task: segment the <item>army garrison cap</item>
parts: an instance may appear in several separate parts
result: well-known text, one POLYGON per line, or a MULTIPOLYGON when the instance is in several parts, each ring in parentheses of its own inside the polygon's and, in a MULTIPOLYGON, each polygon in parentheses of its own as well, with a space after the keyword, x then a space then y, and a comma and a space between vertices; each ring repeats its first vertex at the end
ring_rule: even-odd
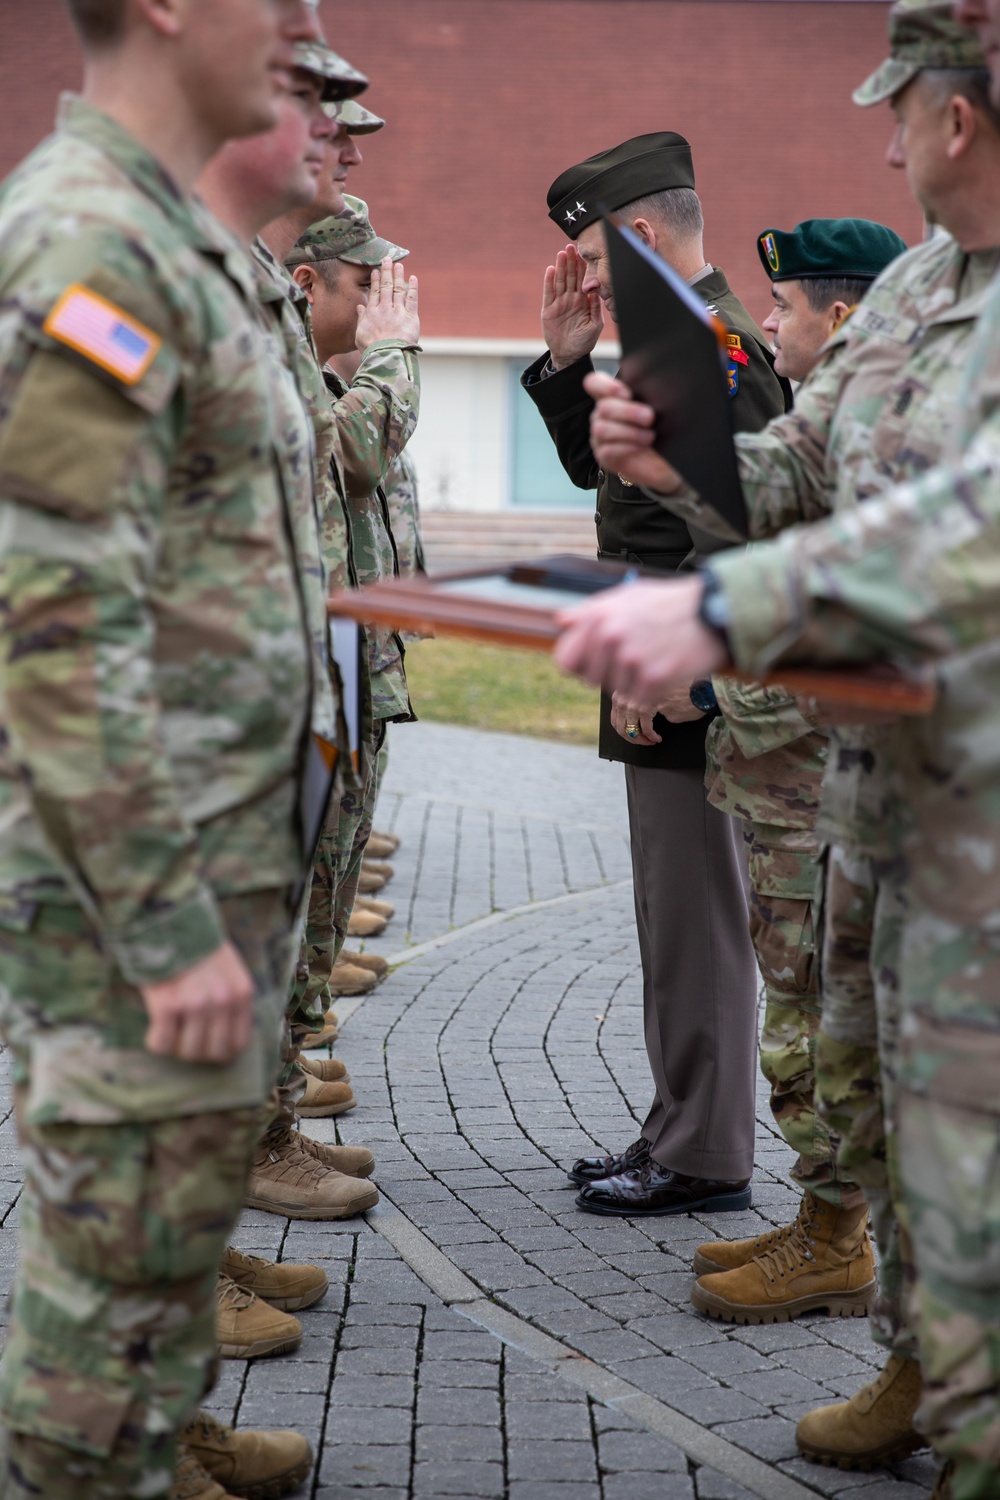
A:
POLYGON ((600 219, 602 211, 618 209, 647 195, 671 188, 695 188, 695 179, 690 145, 682 136, 665 130, 635 137, 610 150, 597 154, 563 172, 550 187, 547 197, 549 217, 574 241, 588 225, 600 219))
POLYGON ((323 105, 324 110, 330 118, 345 126, 349 135, 359 135, 373 133, 383 128, 386 121, 353 99, 323 105))
POLYGON ((986 68, 986 57, 978 40, 971 31, 953 20, 953 0, 897 0, 889 14, 890 57, 853 93, 854 102, 862 106, 870 106, 890 99, 925 69, 986 68))
POLYGON ((323 42, 300 42, 294 48, 294 62, 296 67, 319 77, 324 80, 323 102, 335 102, 353 98, 365 91, 369 85, 369 79, 332 50, 323 42))
POLYGON ((825 278, 875 279, 889 263, 906 250, 907 246, 900 236, 886 226, 868 220, 846 219, 814 219, 805 221, 789 232, 773 229, 767 230, 758 237, 757 248, 761 263, 773 282, 825 278))
POLYGON ((345 209, 338 214, 313 224, 299 239, 286 261, 286 267, 332 260, 338 260, 357 265, 377 267, 386 257, 399 262, 411 252, 375 235, 370 222, 367 204, 358 198, 345 194, 345 209))

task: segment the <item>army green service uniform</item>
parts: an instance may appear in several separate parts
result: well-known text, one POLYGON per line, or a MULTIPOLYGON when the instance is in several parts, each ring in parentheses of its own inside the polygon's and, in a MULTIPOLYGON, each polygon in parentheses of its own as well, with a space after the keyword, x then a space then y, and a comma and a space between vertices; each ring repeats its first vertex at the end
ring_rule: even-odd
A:
MULTIPOLYGON (((656 1094, 641 1131, 658 1166, 699 1178, 744 1182, 753 1171, 754 1105, 753 1063, 756 1045, 756 979, 747 923, 745 860, 739 826, 707 805, 704 784, 706 719, 677 723, 654 719, 662 743, 653 747, 631 746, 610 724, 610 699, 601 704, 599 754, 625 765, 638 930, 643 972, 645 1039, 656 1094)), ((568 476, 579 488, 596 490, 597 555, 671 573, 692 563, 695 543, 686 524, 618 475, 601 470, 591 450, 589 424, 593 403, 582 383, 594 365, 589 357, 556 372, 547 353, 526 370, 521 383, 541 414, 568 476)), ((613 209, 657 190, 695 186, 690 149, 681 136, 665 131, 629 142, 564 173, 549 192, 550 217, 573 239, 598 217, 597 204, 613 209)), ((729 341, 728 375, 734 427, 755 432, 791 405, 790 387, 775 375, 769 342, 730 288, 722 270, 706 266, 691 288, 724 323, 729 341)))
POLYGON ((247 259, 118 124, 76 99, 63 104, 58 131, 9 178, 0 195, 0 393, 0 502, 5 538, 0 574, 5 621, 0 859, 0 1022, 15 1059, 16 1112, 27 1167, 13 1323, 0 1371, 0 1414, 7 1433, 2 1492, 86 1499, 167 1494, 173 1477, 176 1433, 210 1382, 215 1356, 215 1279, 225 1240, 241 1208, 260 1107, 274 1083, 295 916, 308 863, 305 834, 318 809, 301 805, 315 684, 283 472, 297 460, 273 416, 276 396, 247 259), (189 1063, 145 1051, 146 1015, 138 986, 171 978, 229 941, 237 945, 256 982, 254 1041, 230 1066, 189 1063))

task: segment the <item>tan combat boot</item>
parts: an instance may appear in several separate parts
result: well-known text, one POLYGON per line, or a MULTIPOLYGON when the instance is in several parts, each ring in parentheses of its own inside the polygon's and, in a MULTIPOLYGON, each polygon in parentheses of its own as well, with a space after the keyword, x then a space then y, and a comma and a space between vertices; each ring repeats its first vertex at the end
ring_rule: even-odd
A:
POLYGON ((323 1297, 328 1289, 328 1277, 320 1267, 310 1264, 296 1264, 270 1261, 264 1258, 248 1254, 229 1246, 223 1253, 221 1272, 242 1288, 283 1312, 294 1312, 313 1305, 323 1297))
POLYGON ((373 829, 366 846, 365 854, 377 859, 388 859, 399 850, 401 840, 397 835, 373 829))
POLYGON ((358 1178, 369 1178, 375 1169, 375 1159, 369 1148, 331 1144, 318 1141, 299 1130, 295 1137, 300 1148, 324 1166, 337 1172, 358 1178))
POLYGON ((357 1099, 349 1083, 335 1081, 331 1082, 323 1081, 306 1071, 305 1080, 305 1093, 296 1107, 298 1115, 304 1117, 330 1117, 337 1116, 355 1108, 357 1104, 357 1099))
POLYGON ((219 1274, 216 1295, 216 1331, 219 1353, 223 1358, 250 1359, 290 1352, 299 1346, 302 1336, 302 1326, 296 1318, 273 1307, 239 1285, 223 1272, 219 1274))
POLYGON ((325 1082, 349 1082, 349 1075, 345 1064, 338 1059, 331 1057, 326 1058, 298 1058, 299 1066, 306 1073, 325 1082))
POLYGON ((363 968, 375 975, 378 980, 382 979, 389 973, 389 962, 382 956, 377 954, 350 950, 345 950, 345 955, 349 963, 354 966, 363 968))
POLYGON ((361 910, 373 913, 378 916, 383 917, 388 921, 395 917, 395 907, 387 901, 368 896, 357 896, 355 902, 355 910, 361 910))
POLYGON ((366 896, 371 895, 385 887, 386 881, 385 876, 368 869, 363 863, 359 878, 358 887, 359 894, 366 896))
POLYGON ((261 1143, 253 1162, 246 1201, 247 1206, 297 1219, 326 1220, 349 1218, 364 1212, 378 1203, 379 1195, 374 1186, 326 1165, 301 1144, 298 1133, 288 1130, 261 1143))
POLYGON ((368 857, 367 852, 362 862, 362 870, 381 877, 386 884, 394 878, 395 871, 392 865, 383 861, 368 857))
POLYGON ((310 1050, 331 1044, 336 1040, 339 1033, 339 1024, 336 1015, 333 1011, 326 1011, 324 1018, 324 1026, 321 1032, 308 1034, 300 1045, 302 1050, 310 1050))
POLYGON ((351 996, 369 993, 378 985, 378 978, 367 969, 357 966, 350 962, 348 957, 341 953, 336 960, 332 971, 329 988, 332 994, 342 996, 351 996))
POLYGON ((716 1241, 704 1243, 696 1250, 693 1262, 693 1269, 698 1276, 735 1269, 744 1266, 764 1252, 784 1242, 799 1226, 805 1213, 809 1211, 807 1194, 801 1202, 798 1217, 790 1223, 749 1239, 730 1241, 716 1241))
POLYGON ((298 1433, 284 1430, 276 1431, 235 1430, 205 1412, 198 1412, 181 1434, 182 1444, 211 1479, 225 1486, 228 1493, 250 1500, 276 1500, 294 1490, 306 1479, 312 1468, 313 1456, 309 1443, 298 1433))
POLYGON ((811 1461, 848 1470, 869 1470, 904 1458, 927 1445, 927 1441, 912 1425, 923 1391, 921 1372, 918 1360, 891 1355, 877 1379, 857 1392, 849 1401, 820 1407, 799 1420, 795 1439, 802 1454, 811 1461))
POLYGON ((388 919, 373 912, 365 910, 355 904, 349 920, 348 936, 354 938, 367 938, 380 936, 385 930, 388 924, 388 919))
POLYGON ((748 1263, 735 1269, 701 1276, 692 1287, 691 1301, 699 1310, 726 1321, 753 1324, 781 1322, 807 1311, 823 1309, 836 1316, 866 1316, 876 1288, 874 1255, 867 1230, 867 1206, 863 1204, 850 1209, 838 1209, 807 1193, 797 1222, 786 1238, 748 1263))
POLYGON ((200 1464, 191 1451, 181 1444, 178 1448, 174 1477, 168 1500, 238 1500, 231 1493, 223 1489, 200 1464))

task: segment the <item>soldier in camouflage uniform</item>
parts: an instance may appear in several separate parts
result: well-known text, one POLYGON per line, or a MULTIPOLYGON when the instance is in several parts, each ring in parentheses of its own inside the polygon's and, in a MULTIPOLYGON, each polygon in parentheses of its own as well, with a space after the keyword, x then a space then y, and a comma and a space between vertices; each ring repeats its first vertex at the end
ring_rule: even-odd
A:
MULTIPOLYGON (((745 687, 725 678, 714 680, 715 693, 723 712, 709 732, 709 801, 743 821, 749 856, 751 933, 764 985, 766 1003, 760 1042, 761 1068, 771 1087, 771 1109, 783 1135, 798 1157, 791 1173, 804 1190, 799 1216, 792 1224, 746 1241, 707 1243, 696 1252, 695 1267, 702 1275, 691 1292, 694 1305, 714 1316, 760 1322, 817 1309, 860 1315, 867 1311, 876 1287, 874 1259, 866 1228, 868 1209, 863 1189, 837 1163, 828 1131, 816 1111, 814 1057, 820 1010, 814 903, 820 842, 815 829, 828 740, 791 695, 778 688, 745 687)), ((876 275, 907 247, 887 227, 860 220, 809 220, 790 233, 768 230, 757 241, 761 260, 772 280, 776 309, 769 322, 777 336, 776 369, 797 381, 807 376, 828 337, 870 287, 876 275)))
MULTIPOLYGON (((937 705, 924 719, 901 720, 879 745, 880 796, 889 799, 889 876, 882 876, 875 918, 878 937, 882 891, 890 878, 901 896, 889 920, 896 933, 888 983, 878 989, 880 1044, 886 990, 894 996, 894 1088, 889 1092, 889 1181, 910 1237, 917 1280, 911 1290, 925 1386, 916 1424, 951 1461, 936 1493, 958 1500, 989 1500, 1000 1495, 1000 1332, 997 1324, 1000 1211, 993 1170, 1000 1119, 997 931, 1000 926, 996 789, 1000 776, 996 731, 998 495, 1000 491, 1000 418, 997 408, 1000 301, 996 286, 1000 221, 982 184, 1000 165, 993 126, 981 110, 952 110, 966 145, 952 163, 966 188, 961 244, 942 236, 908 254, 887 273, 800 398, 797 418, 812 417, 775 448, 758 524, 811 518, 827 511, 833 447, 857 445, 858 461, 843 493, 835 483, 832 502, 843 513, 743 553, 714 559, 706 579, 668 597, 662 585, 588 614, 560 650, 565 665, 587 665, 630 690, 656 692, 677 677, 715 667, 726 654, 745 670, 760 672, 784 663, 936 659, 937 705), (939 434, 939 467, 919 448, 904 452, 925 431, 939 434), (858 380, 859 398, 841 416, 838 395, 858 380), (911 481, 892 487, 881 468, 885 463, 911 481), (973 173, 968 150, 980 155, 973 173)), ((887 1382, 853 1403, 856 1432, 884 1397, 887 1382)), ((928 102, 937 89, 933 73, 908 85, 928 102)), ((844 1408, 831 1408, 825 1432, 842 1435, 844 1408)), ((907 92, 895 100, 906 121, 907 92)))
POLYGON ((6 183, 0 196, 0 504, 6 536, 0 578, 5 614, 0 865, 0 1020, 14 1059, 15 1107, 26 1167, 14 1317, 0 1372, 0 1493, 78 1500, 167 1496, 174 1479, 177 1432, 211 1381, 215 1358, 214 1284, 227 1233, 240 1210, 261 1105, 272 1085, 309 837, 330 783, 307 795, 304 748, 324 728, 301 606, 305 574, 290 545, 282 478, 297 456, 272 418, 276 389, 256 317, 253 276, 230 240, 187 196, 205 143, 269 128, 275 118, 273 66, 317 33, 308 6, 231 5, 224 68, 197 26, 161 38, 138 8, 74 9, 86 47, 86 99, 63 102, 58 129, 6 183), (174 102, 173 131, 160 160, 117 117, 164 93, 174 102), (213 81, 211 116, 202 106, 206 81, 213 81))
MULTIPOLYGON (((326 600, 328 591, 320 520, 338 500, 331 464, 334 447, 333 425, 325 389, 308 332, 308 310, 298 291, 256 232, 279 212, 315 194, 315 169, 332 125, 322 106, 322 96, 364 83, 331 54, 312 46, 298 50, 292 95, 282 102, 279 126, 267 135, 229 143, 211 162, 197 184, 203 200, 253 253, 260 302, 262 331, 275 372, 278 416, 293 458, 283 477, 308 587, 304 592, 325 741, 348 751, 337 713, 339 696, 329 660, 326 600)), ((303 1097, 330 1099, 338 1112, 355 1102, 343 1065, 328 1062, 341 1076, 329 1081, 304 1074, 297 1061, 303 1036, 323 1025, 323 1016, 304 1007, 296 985, 288 1006, 284 1065, 279 1081, 279 1110, 258 1150, 258 1156, 282 1148, 286 1166, 310 1178, 333 1217, 346 1217, 363 1211, 379 1201, 375 1187, 359 1178, 374 1165, 370 1152, 351 1147, 325 1145, 293 1132, 296 1108, 303 1097)), ((301 1325, 286 1309, 306 1307, 324 1295, 328 1280, 320 1267, 268 1262, 227 1249, 219 1290, 218 1329, 220 1351, 229 1358, 244 1358, 288 1351, 301 1341, 301 1325)), ((202 1416, 189 1430, 197 1438, 206 1423, 202 1416)))
MULTIPOLYGON (((415 353, 419 335, 415 277, 407 288, 397 263, 409 252, 378 238, 371 227, 365 203, 347 196, 345 210, 307 231, 285 262, 310 298, 320 359, 347 352, 348 338, 364 349, 357 373, 350 385, 328 369, 325 374, 345 466, 349 549, 345 557, 328 551, 331 568, 340 567, 333 586, 354 587, 398 574, 398 564, 382 482, 393 460, 403 451, 415 427, 419 408, 419 374, 415 353), (370 339, 365 315, 356 323, 358 302, 370 277, 372 297, 398 305, 399 336, 370 339)), ((365 774, 364 790, 344 796, 337 845, 338 877, 334 921, 337 944, 342 945, 348 929, 379 785, 379 758, 387 723, 412 720, 403 662, 405 650, 398 634, 382 627, 363 631, 366 666, 362 764, 365 774)))

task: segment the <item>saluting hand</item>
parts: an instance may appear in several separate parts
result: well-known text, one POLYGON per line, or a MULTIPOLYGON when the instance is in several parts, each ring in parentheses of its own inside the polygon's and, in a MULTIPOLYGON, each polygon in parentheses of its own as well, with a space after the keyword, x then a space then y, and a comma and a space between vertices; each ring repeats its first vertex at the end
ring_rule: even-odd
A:
POLYGON ((619 475, 635 484, 668 496, 682 487, 682 478, 673 467, 653 449, 655 414, 651 407, 635 400, 629 387, 621 380, 601 372, 593 372, 584 379, 584 386, 597 403, 591 415, 591 448, 601 468, 619 475))
POLYGON ((373 268, 367 305, 362 305, 359 310, 356 344, 362 352, 381 339, 397 339, 407 344, 415 345, 419 342, 420 326, 418 311, 418 280, 415 274, 406 279, 401 263, 386 258, 379 268, 373 268))
POLYGON ((598 292, 584 293, 583 286, 587 266, 573 244, 557 255, 555 265, 547 267, 544 278, 541 320, 542 333, 556 369, 566 368, 593 351, 604 327, 603 307, 598 292))

